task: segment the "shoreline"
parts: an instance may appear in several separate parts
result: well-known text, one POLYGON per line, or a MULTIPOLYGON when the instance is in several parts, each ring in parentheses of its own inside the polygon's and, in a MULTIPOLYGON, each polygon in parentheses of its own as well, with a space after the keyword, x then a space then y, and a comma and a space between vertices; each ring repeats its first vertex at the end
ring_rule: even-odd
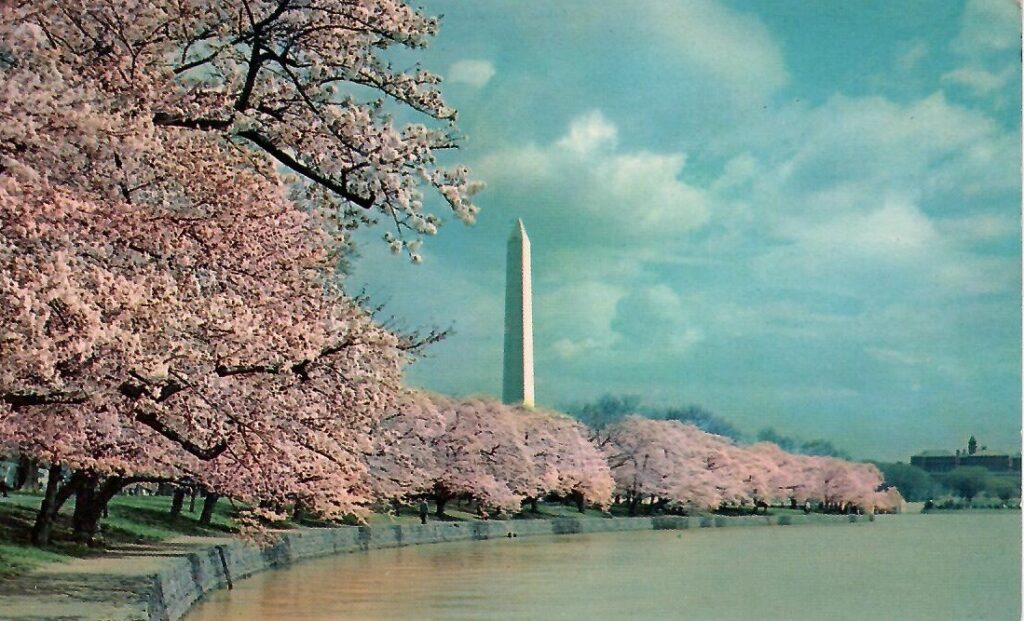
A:
POLYGON ((208 593, 225 588, 232 589, 235 582, 264 571, 285 568, 304 560, 339 554, 405 546, 514 537, 653 530, 679 530, 705 528, 866 523, 875 520, 873 515, 802 515, 744 516, 667 516, 616 518, 558 518, 547 520, 521 520, 382 525, 302 529, 284 532, 273 545, 263 549, 233 538, 184 537, 156 546, 140 546, 111 556, 44 566, 0 587, 0 618, 12 621, 82 620, 137 621, 179 621, 208 593))

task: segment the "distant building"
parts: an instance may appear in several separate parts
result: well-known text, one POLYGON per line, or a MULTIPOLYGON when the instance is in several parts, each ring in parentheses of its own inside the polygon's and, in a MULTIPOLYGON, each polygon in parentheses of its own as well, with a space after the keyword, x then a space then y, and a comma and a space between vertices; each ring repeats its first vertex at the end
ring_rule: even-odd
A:
POLYGON ((971 436, 965 450, 957 449, 952 452, 945 450, 932 450, 924 451, 911 457, 910 463, 930 473, 945 473, 962 466, 979 466, 987 469, 994 474, 1021 476, 1021 454, 1011 455, 988 450, 985 446, 978 447, 975 437, 971 436))

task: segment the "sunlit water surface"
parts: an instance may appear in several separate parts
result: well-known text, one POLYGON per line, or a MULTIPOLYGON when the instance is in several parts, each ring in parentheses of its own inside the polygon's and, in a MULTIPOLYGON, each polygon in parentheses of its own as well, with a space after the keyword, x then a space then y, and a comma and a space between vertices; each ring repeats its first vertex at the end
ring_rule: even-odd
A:
POLYGON ((214 593, 188 617, 188 621, 465 619, 524 620, 561 619, 676 619, 748 621, 818 619, 930 620, 961 619, 1017 620, 1021 618, 1021 525, 1019 513, 880 516, 873 524, 652 531, 511 539, 418 546, 344 555, 303 563, 286 570, 261 574, 236 584, 234 590, 214 593))

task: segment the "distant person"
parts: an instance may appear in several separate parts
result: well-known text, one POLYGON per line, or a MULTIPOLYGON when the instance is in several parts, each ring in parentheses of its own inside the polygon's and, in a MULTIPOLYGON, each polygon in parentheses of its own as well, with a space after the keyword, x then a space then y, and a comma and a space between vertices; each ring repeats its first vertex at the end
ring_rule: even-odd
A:
POLYGON ((426 524, 429 511, 429 506, 426 500, 424 498, 419 505, 419 512, 421 524, 426 524))
POLYGON ((805 514, 809 514, 811 511, 811 504, 809 500, 806 500, 803 507, 803 510, 805 514))
POLYGON ((934 503, 932 499, 928 499, 925 503, 922 510, 925 511, 929 511, 934 509, 934 503))

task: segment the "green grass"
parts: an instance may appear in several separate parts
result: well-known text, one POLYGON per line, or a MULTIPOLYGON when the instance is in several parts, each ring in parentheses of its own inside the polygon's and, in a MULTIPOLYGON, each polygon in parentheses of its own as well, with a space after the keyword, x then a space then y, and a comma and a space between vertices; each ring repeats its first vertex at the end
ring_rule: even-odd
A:
MULTIPOLYGON (((590 517, 600 518, 606 515, 600 510, 588 508, 584 514, 580 514, 574 505, 563 505, 559 503, 547 502, 539 502, 537 513, 531 512, 527 506, 523 511, 512 516, 513 519, 549 519, 561 517, 590 517)), ((390 510, 374 512, 367 519, 368 525, 415 524, 420 521, 417 505, 402 505, 397 513, 390 510)), ((478 520, 479 518, 470 504, 460 505, 458 501, 453 500, 446 505, 444 521, 458 522, 478 520)), ((435 514, 435 503, 428 503, 430 508, 429 522, 439 521, 435 514)), ((493 515, 491 519, 500 519, 493 515)))
MULTIPOLYGON (((178 520, 172 520, 169 514, 171 496, 117 496, 110 502, 109 515, 101 521, 101 537, 106 548, 132 544, 151 544, 181 535, 214 536, 235 531, 232 518, 235 508, 227 499, 218 502, 210 527, 202 527, 197 523, 203 502, 198 498, 195 513, 188 512, 188 499, 178 520)), ((62 509, 56 521, 51 544, 45 548, 32 547, 29 536, 41 499, 39 494, 14 493, 8 498, 0 498, 0 580, 20 575, 42 564, 104 554, 103 547, 91 548, 74 542, 71 535, 70 517, 74 509, 74 499, 69 500, 62 509)), ((581 515, 574 505, 551 502, 540 502, 537 514, 528 510, 515 515, 514 519, 549 519, 563 517, 601 518, 608 515, 590 507, 581 515)), ((380 511, 371 514, 367 520, 368 525, 419 524, 418 505, 403 505, 397 513, 380 511)), ((470 505, 453 501, 447 504, 445 521, 470 521, 478 519, 470 505)), ((300 526, 328 526, 332 524, 307 517, 300 522, 300 526)), ((773 507, 769 514, 802 514, 802 510, 773 507)), ((621 505, 613 508, 612 514, 620 518, 627 515, 626 507, 621 505)), ((297 526, 291 522, 275 525, 278 529, 297 526)), ((438 522, 431 503, 429 521, 438 522)), ((638 515, 646 515, 646 507, 640 507, 638 515)))
MULTIPOLYGON (((169 512, 171 496, 117 496, 110 503, 108 517, 101 521, 101 534, 104 546, 109 547, 128 544, 147 544, 182 535, 208 536, 225 534, 234 530, 231 520, 232 507, 224 498, 218 503, 210 527, 199 526, 198 519, 202 504, 197 498, 196 513, 188 513, 188 501, 178 520, 172 520, 169 512)), ((71 537, 70 518, 74 508, 74 500, 69 500, 62 509, 56 521, 51 544, 45 548, 37 548, 31 544, 29 537, 41 499, 41 495, 14 493, 8 498, 0 498, 0 579, 6 579, 24 573, 41 564, 103 554, 103 548, 91 548, 74 542, 71 537)))
MULTIPOLYGON (((383 507, 367 516, 367 524, 371 526, 378 525, 405 524, 420 524, 418 509, 418 503, 401 505, 399 510, 396 514, 392 509, 383 507)), ((450 501, 445 508, 445 517, 440 519, 442 521, 459 522, 477 520, 478 517, 468 505, 462 506, 456 501, 450 501)), ((435 514, 435 504, 431 502, 429 506, 429 513, 428 520, 431 522, 440 521, 435 514)))
POLYGON ((543 502, 538 504, 538 513, 533 513, 528 508, 516 517, 524 519, 550 519, 564 517, 579 518, 583 517, 590 518, 598 518, 605 517, 606 513, 589 507, 585 509, 584 513, 579 513, 575 505, 565 505, 558 503, 543 502))

